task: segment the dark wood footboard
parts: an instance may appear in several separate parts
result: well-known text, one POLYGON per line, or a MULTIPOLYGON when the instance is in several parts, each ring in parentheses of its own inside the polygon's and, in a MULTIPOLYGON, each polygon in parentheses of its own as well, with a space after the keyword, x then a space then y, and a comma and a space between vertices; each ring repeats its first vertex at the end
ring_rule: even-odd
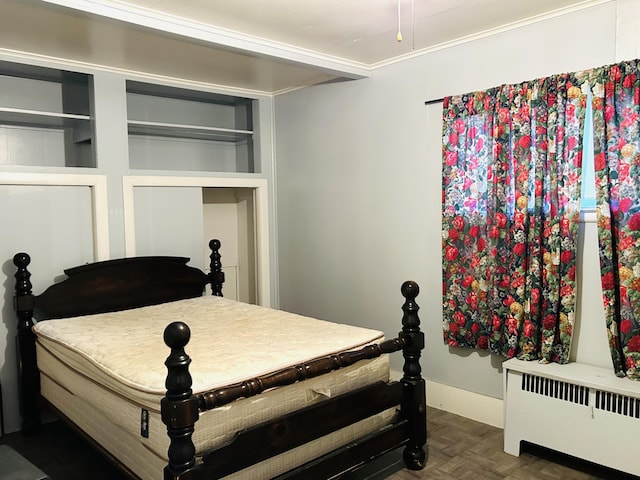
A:
POLYGON ((329 478, 351 470, 393 449, 404 446, 403 457, 407 468, 416 470, 424 468, 426 459, 426 408, 425 383, 421 376, 420 358, 424 343, 424 334, 420 331, 419 308, 415 300, 420 288, 414 281, 404 282, 401 290, 404 297, 402 329, 397 338, 358 350, 329 356, 199 395, 194 395, 191 389, 192 381, 189 371, 190 358, 184 350, 191 336, 188 326, 181 322, 174 322, 165 329, 164 339, 171 352, 165 363, 168 370, 166 383, 167 393, 161 404, 163 421, 166 425, 170 443, 168 454, 169 461, 164 474, 165 480, 194 480, 219 478, 257 463, 398 405, 400 409, 397 422, 371 435, 279 477, 283 479, 329 478), (243 398, 259 394, 267 389, 287 385, 351 365, 360 360, 373 358, 401 350, 405 358, 401 382, 379 383, 320 403, 269 422, 238 433, 230 443, 205 455, 201 461, 196 461, 192 435, 200 412, 243 398))

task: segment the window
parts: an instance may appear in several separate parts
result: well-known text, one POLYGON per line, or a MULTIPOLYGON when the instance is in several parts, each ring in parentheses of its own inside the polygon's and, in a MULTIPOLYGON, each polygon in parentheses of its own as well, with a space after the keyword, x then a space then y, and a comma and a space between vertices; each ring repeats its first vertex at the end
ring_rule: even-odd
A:
POLYGON ((595 186, 594 153, 593 142, 593 132, 592 109, 591 105, 592 99, 592 95, 589 88, 587 99, 587 110, 585 116, 583 143, 582 185, 581 190, 581 212, 592 212, 596 209, 595 186))

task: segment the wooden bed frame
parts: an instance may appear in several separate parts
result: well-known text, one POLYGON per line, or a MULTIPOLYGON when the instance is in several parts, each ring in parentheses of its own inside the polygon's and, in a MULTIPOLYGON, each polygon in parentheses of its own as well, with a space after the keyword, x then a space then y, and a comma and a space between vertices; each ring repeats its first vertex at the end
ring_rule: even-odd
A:
MULTIPOLYGON (((164 480, 199 480, 220 478, 393 407, 400 405, 398 418, 393 424, 282 475, 278 479, 320 479, 337 478, 392 450, 403 447, 403 459, 408 469, 417 470, 424 468, 426 460, 426 409, 425 386, 419 362, 424 343, 415 299, 420 290, 415 282, 407 281, 400 287, 404 298, 402 328, 397 338, 356 350, 326 357, 199 395, 192 394, 189 368, 190 358, 185 351, 190 335, 188 325, 176 321, 165 328, 164 340, 170 351, 167 360, 166 396, 161 403, 161 415, 170 439, 168 462, 164 472, 164 480), (380 382, 356 391, 332 398, 258 426, 238 432, 230 443, 214 450, 197 459, 191 437, 200 413, 238 399, 257 395, 268 389, 294 383, 354 364, 360 360, 373 358, 401 350, 404 357, 403 378, 398 382, 380 382)), ((211 285, 213 295, 222 296, 224 274, 221 269, 220 242, 213 239, 209 245, 212 251, 210 274, 186 265, 189 259, 184 257, 138 257, 98 262, 65 270, 66 279, 51 286, 40 295, 33 295, 29 271, 30 257, 25 253, 15 254, 13 261, 17 268, 15 304, 18 320, 19 371, 23 432, 36 432, 40 425, 40 383, 36 357, 34 319, 58 319, 74 316, 115 311, 201 296, 207 284, 211 285)), ((126 474, 136 478, 125 466, 119 465, 126 474)), ((96 445, 113 460, 112 456, 96 445)))

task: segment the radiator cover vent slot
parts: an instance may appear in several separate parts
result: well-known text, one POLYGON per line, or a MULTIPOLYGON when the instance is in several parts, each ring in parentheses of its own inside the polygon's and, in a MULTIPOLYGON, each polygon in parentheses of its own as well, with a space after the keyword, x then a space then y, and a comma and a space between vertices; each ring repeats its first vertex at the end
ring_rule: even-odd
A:
POLYGON ((640 399, 605 391, 597 390, 595 392, 595 408, 609 412, 618 414, 638 419, 640 419, 640 399))
POLYGON ((589 388, 582 385, 578 385, 571 383, 530 374, 523 373, 521 390, 561 400, 586 406, 589 406, 589 388))

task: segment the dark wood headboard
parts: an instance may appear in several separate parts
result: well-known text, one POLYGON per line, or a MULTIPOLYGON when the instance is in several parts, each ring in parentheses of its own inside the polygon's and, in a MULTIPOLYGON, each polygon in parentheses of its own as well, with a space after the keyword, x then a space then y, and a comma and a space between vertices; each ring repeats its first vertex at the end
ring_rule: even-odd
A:
MULTIPOLYGON (((52 285, 38 296, 23 295, 17 290, 17 311, 32 308, 35 319, 55 319, 90 314, 110 312, 156 304, 176 300, 201 296, 209 277, 200 270, 186 265, 189 259, 184 257, 163 257, 140 257, 111 260, 84 265, 64 270, 67 279, 52 285)), ((13 258, 19 272, 28 265, 29 260, 27 254, 19 254, 13 258)))
POLYGON ((221 296, 224 279, 219 250, 221 245, 219 240, 212 240, 208 243, 211 250, 211 271, 207 274, 201 270, 187 265, 189 258, 165 256, 134 257, 103 261, 79 266, 63 270, 68 278, 52 285, 39 295, 33 295, 28 267, 32 258, 26 253, 17 253, 12 260, 17 268, 14 305, 18 319, 18 346, 23 430, 28 432, 37 429, 40 423, 38 402, 40 382, 36 361, 35 336, 32 330, 34 319, 58 319, 83 315, 117 311, 201 296, 207 284, 211 284, 212 295, 221 296))
POLYGON ((63 270, 68 278, 51 286, 38 296, 31 294, 30 273, 27 268, 31 260, 27 253, 16 253, 13 260, 17 268, 16 279, 16 312, 30 311, 35 319, 53 319, 117 311, 201 296, 207 284, 211 282, 213 295, 222 296, 222 285, 224 278, 221 268, 218 240, 213 240, 209 243, 212 250, 211 273, 206 274, 199 269, 187 265, 189 257, 157 256, 135 257, 110 260, 83 265, 63 270))

